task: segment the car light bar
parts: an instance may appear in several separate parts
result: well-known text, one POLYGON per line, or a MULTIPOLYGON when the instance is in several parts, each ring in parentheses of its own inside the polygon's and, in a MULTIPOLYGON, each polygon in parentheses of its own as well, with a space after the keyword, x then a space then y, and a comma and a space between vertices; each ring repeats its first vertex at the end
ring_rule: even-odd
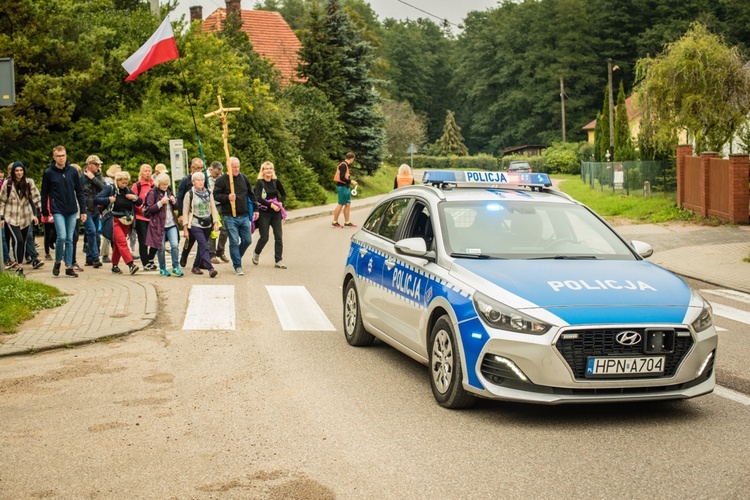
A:
POLYGON ((492 171, 463 171, 441 170, 426 170, 423 175, 422 182, 425 184, 456 184, 489 187, 509 186, 518 187, 524 186, 529 187, 551 187, 552 185, 548 174, 544 173, 511 173, 492 171))

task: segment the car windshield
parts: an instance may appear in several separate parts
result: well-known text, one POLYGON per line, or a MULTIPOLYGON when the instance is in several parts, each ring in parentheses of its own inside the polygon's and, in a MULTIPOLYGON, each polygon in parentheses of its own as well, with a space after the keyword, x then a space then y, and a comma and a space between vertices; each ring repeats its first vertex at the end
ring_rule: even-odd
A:
POLYGON ((439 205, 445 243, 447 252, 455 257, 468 258, 476 257, 500 259, 584 259, 633 260, 637 258, 633 252, 614 232, 585 207, 577 204, 527 201, 445 201, 439 205))

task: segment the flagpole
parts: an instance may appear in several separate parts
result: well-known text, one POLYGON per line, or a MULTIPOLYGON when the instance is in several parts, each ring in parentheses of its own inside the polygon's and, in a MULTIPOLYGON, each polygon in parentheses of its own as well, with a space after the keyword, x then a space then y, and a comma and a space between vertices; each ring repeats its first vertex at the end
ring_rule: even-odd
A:
POLYGON ((185 89, 185 93, 189 106, 198 144, 200 157, 204 164, 203 171, 206 182, 206 187, 209 187, 209 183, 207 170, 207 166, 202 145, 200 136, 198 131, 196 119, 195 119, 193 107, 184 73, 184 69, 182 64, 181 57, 178 57, 178 63, 180 66, 180 75, 185 89))

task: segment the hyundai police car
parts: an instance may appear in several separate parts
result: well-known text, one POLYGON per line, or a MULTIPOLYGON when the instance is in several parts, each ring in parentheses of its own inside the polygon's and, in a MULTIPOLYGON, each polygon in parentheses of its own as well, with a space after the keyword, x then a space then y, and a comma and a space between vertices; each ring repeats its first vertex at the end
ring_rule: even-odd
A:
POLYGON ((715 384, 714 365, 717 343, 710 304, 672 273, 643 259, 653 253, 648 243, 626 241, 593 211, 562 193, 552 190, 547 174, 530 173, 426 171, 421 185, 400 188, 385 196, 371 212, 360 230, 353 235, 343 278, 343 314, 346 341, 355 346, 368 346, 377 338, 428 366, 432 392, 440 405, 450 408, 468 407, 478 397, 544 403, 655 400, 689 398, 712 392, 715 384))

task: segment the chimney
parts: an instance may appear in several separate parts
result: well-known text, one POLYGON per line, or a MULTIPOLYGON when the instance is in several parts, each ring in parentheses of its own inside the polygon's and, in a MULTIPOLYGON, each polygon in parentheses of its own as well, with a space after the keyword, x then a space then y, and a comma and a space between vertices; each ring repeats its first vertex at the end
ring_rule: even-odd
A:
POLYGON ((190 9, 190 21, 192 22, 198 20, 196 21, 201 21, 203 20, 202 15, 202 6, 191 6, 190 9))
POLYGON ((239 16, 241 9, 241 0, 226 0, 226 14, 228 15, 233 12, 237 12, 239 16))

